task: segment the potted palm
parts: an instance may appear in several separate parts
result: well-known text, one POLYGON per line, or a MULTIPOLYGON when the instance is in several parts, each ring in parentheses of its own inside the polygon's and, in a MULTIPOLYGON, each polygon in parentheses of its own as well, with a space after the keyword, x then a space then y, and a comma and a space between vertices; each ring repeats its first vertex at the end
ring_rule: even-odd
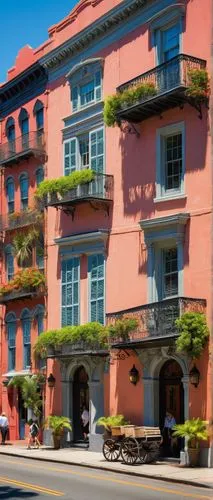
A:
POLYGON ((71 431, 72 429, 69 417, 61 416, 49 415, 51 416, 48 416, 45 422, 45 428, 50 429, 52 432, 53 439, 54 449, 60 449, 61 441, 64 431, 64 429, 71 431))
POLYGON ((176 424, 173 429, 174 429, 173 436, 184 438, 186 438, 188 443, 188 465, 192 467, 199 465, 200 445, 200 441, 206 440, 208 439, 207 426, 206 422, 199 418, 194 418, 190 420, 186 420, 184 424, 176 424))

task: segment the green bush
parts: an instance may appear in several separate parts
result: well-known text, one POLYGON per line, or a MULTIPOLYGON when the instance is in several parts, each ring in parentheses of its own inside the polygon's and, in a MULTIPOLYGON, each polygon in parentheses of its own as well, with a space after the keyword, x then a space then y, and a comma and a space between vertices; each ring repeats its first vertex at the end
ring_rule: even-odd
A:
POLYGON ((207 422, 206 422, 199 418, 194 418, 190 420, 186 420, 184 424, 176 424, 173 428, 173 436, 185 438, 189 439, 188 440, 188 447, 191 448, 198 448, 199 446, 199 442, 202 440, 207 440, 208 438, 207 426, 207 422))
POLYGON ((208 98, 210 90, 208 72, 204 69, 192 69, 188 71, 188 73, 189 83, 188 88, 186 91, 186 95, 194 98, 197 100, 201 100, 201 101, 208 98))
POLYGON ((120 93, 115 94, 106 98, 104 105, 104 122, 106 126, 111 127, 116 125, 116 124, 120 125, 119 121, 117 117, 117 113, 123 108, 131 106, 140 101, 146 100, 149 97, 155 96, 157 94, 157 90, 153 83, 146 82, 148 83, 141 83, 131 87, 127 89, 120 93))
POLYGON ((137 328, 138 324, 138 320, 134 318, 124 318, 126 319, 117 320, 115 324, 109 325, 108 324, 108 329, 109 339, 120 339, 124 340, 124 341, 129 339, 129 334, 135 330, 137 328))
POLYGON ((100 417, 96 422, 98 426, 103 426, 106 430, 110 432, 112 427, 117 426, 127 425, 129 423, 122 414, 119 414, 119 415, 104 417, 100 417))
POLYGON ((63 196, 64 194, 80 185, 92 182, 95 176, 95 172, 89 169, 86 170, 76 171, 67 176, 63 176, 56 179, 47 179, 41 182, 37 188, 34 196, 38 199, 42 199, 49 194, 50 195, 56 193, 58 193, 63 196))
POLYGON ((205 315, 202 313, 190 312, 186 312, 175 322, 178 329, 180 335, 176 341, 176 348, 177 352, 183 352, 195 359, 199 358, 205 346, 209 336, 209 330, 207 324, 205 315))

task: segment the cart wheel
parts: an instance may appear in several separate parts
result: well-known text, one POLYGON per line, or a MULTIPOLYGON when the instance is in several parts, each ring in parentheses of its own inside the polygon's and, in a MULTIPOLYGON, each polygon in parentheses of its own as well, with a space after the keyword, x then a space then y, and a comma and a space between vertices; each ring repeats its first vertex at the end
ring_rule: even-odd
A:
POLYGON ((129 437, 130 438, 126 438, 122 441, 121 448, 121 455, 123 460, 127 465, 131 465, 135 464, 139 456, 139 446, 137 441, 135 438, 129 437))
POLYGON ((120 442, 119 444, 116 440, 110 439, 108 439, 104 442, 102 452, 103 450, 103 454, 106 460, 110 462, 114 462, 118 460, 120 455, 120 442))
POLYGON ((148 451, 147 452, 146 462, 144 462, 148 464, 154 462, 158 460, 160 454, 159 445, 156 443, 152 443, 150 446, 148 451))
POLYGON ((146 464, 147 462, 148 457, 148 453, 147 450, 146 450, 142 447, 140 447, 139 452, 139 457, 140 461, 142 464, 146 464))

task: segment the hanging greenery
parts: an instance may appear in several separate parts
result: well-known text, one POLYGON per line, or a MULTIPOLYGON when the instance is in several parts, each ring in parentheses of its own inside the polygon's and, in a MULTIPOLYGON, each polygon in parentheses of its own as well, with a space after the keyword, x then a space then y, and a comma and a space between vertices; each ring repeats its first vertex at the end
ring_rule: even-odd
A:
POLYGON ((119 119, 117 117, 117 113, 124 108, 130 107, 138 102, 142 102, 149 98, 154 96, 157 94, 157 90, 154 84, 150 82, 146 82, 135 85, 121 92, 108 97, 106 99, 104 103, 104 122, 106 126, 111 127, 116 125, 120 125, 119 119))
POLYGON ((209 331, 206 320, 206 316, 202 313, 194 312, 186 312, 180 318, 175 321, 176 325, 180 334, 176 342, 176 348, 177 352, 181 352, 186 354, 192 358, 196 359, 200 357, 209 337, 209 331))
POLYGON ((209 78, 208 73, 206 69, 191 69, 190 71, 189 69, 187 75, 189 80, 188 87, 186 91, 186 95, 189 97, 196 99, 198 101, 202 101, 208 99, 210 93, 210 89, 209 78))
POLYGON ((125 319, 117 320, 114 324, 108 325, 108 333, 109 339, 120 339, 124 341, 129 339, 129 334, 135 330, 138 326, 138 320, 135 318, 123 318, 125 319))
POLYGON ((28 269, 23 269, 18 272, 14 275, 13 279, 8 282, 9 283, 3 284, 0 288, 0 295, 5 295, 15 291, 22 290, 30 288, 37 288, 44 287, 45 285, 45 277, 43 273, 36 268, 26 268, 28 269))
POLYGON ((59 194, 63 196, 64 194, 80 185, 88 183, 93 181, 95 177, 95 172, 90 169, 86 169, 84 170, 76 171, 67 176, 63 176, 56 179, 49 179, 42 181, 36 190, 35 195, 36 199, 42 199, 48 195, 55 194, 59 194))

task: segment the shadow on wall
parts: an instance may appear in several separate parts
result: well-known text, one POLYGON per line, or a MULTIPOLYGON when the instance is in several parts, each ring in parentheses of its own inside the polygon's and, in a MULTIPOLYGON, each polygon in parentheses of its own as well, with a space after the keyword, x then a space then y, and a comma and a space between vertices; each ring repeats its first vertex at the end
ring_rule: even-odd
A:
POLYGON ((139 359, 133 351, 124 351, 129 354, 126 358, 119 361, 114 361, 115 367, 114 365, 116 380, 115 386, 115 390, 116 414, 123 414, 125 418, 133 424, 142 425, 143 419, 143 390, 141 376, 142 378, 142 368, 139 359), (139 379, 137 384, 135 385, 132 384, 129 379, 129 372, 132 368, 134 364, 139 372, 139 379))

